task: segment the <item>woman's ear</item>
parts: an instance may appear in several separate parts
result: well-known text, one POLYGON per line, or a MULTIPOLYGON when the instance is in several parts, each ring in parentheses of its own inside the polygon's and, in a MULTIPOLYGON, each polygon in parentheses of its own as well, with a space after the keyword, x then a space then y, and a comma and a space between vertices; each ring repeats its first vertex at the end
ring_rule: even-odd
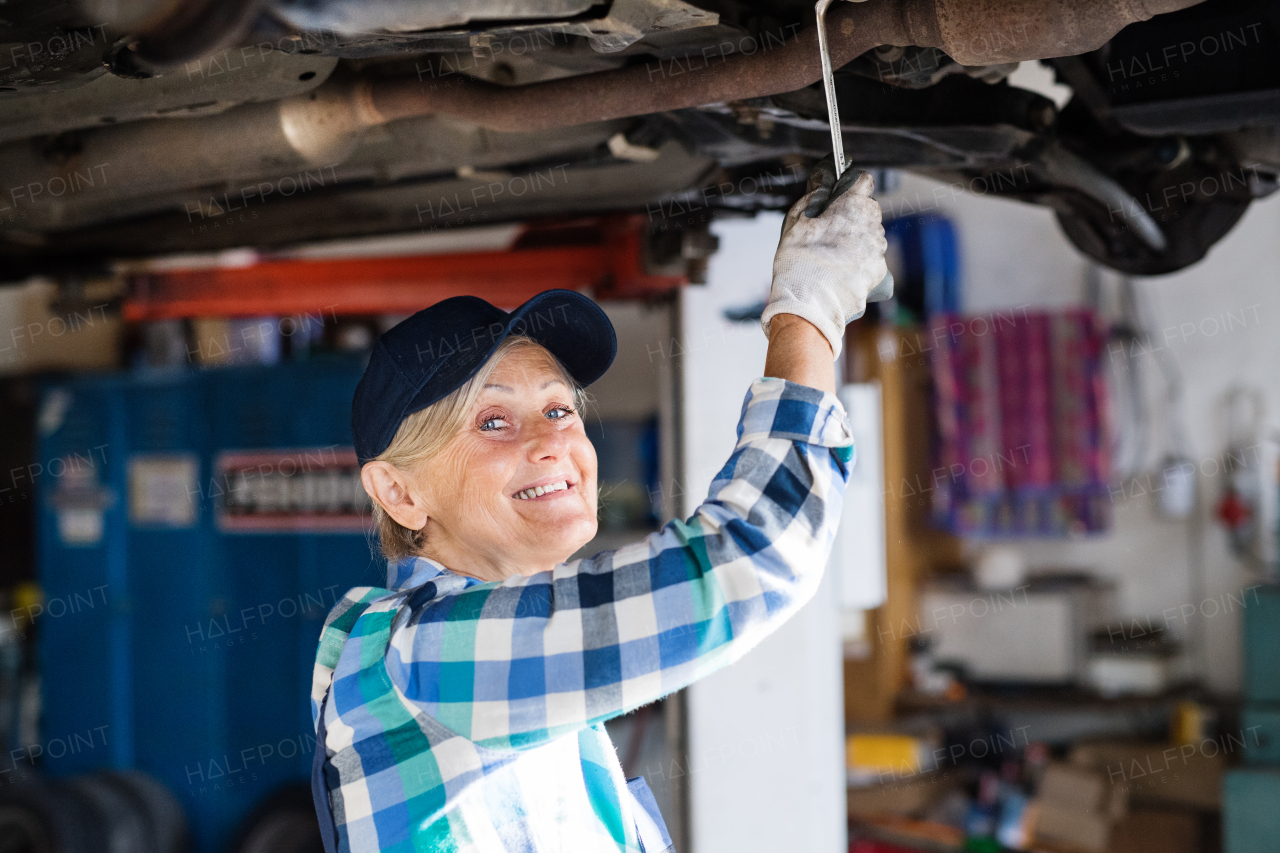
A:
POLYGON ((372 461, 365 464, 361 471, 361 482, 367 494, 396 522, 408 530, 419 531, 426 527, 429 515, 426 506, 414 490, 409 475, 385 461, 372 461))

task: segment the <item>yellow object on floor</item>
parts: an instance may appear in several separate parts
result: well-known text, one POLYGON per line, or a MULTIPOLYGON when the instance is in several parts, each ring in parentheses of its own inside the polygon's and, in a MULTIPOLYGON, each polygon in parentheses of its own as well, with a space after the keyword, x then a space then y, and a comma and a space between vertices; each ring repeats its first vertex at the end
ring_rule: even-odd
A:
POLYGON ((850 770, 875 772, 890 771, 898 775, 915 773, 921 771, 921 756, 925 747, 922 740, 912 736, 877 734, 855 734, 847 737, 846 742, 847 765, 850 770))
POLYGON ((1198 703, 1190 701, 1183 701, 1177 705, 1171 717, 1171 740, 1175 746, 1181 746, 1187 744, 1200 744, 1205 738, 1204 711, 1198 703))

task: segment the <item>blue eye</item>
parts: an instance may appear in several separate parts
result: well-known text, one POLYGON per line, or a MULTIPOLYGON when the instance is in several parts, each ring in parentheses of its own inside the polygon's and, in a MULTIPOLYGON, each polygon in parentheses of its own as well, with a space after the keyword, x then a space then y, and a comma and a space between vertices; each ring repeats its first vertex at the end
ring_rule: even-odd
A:
POLYGON ((558 406, 547 413, 548 419, 563 419, 570 416, 574 413, 573 409, 566 406, 558 406), (553 417, 553 413, 561 411, 561 415, 553 417))
POLYGON ((483 431, 501 431, 508 428, 504 419, 495 417, 488 419, 480 424, 479 429, 483 431))

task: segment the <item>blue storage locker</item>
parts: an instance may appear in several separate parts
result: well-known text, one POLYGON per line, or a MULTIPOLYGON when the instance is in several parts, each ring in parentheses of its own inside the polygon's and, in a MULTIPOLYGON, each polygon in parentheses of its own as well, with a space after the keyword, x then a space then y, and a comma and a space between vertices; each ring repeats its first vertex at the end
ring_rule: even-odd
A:
MULTIPOLYGON (((225 682, 218 695, 222 699, 221 748, 210 752, 186 786, 196 802, 206 797, 218 803, 218 811, 244 816, 265 795, 287 781, 306 775, 297 755, 281 752, 281 742, 296 743, 302 734, 294 723, 301 687, 297 684, 295 644, 290 631, 300 628, 264 611, 296 588, 296 535, 226 534, 215 533, 210 559, 220 583, 202 615, 203 650, 225 673, 225 682)), ((298 403, 290 393, 289 368, 257 366, 208 372, 203 378, 213 457, 209 461, 204 487, 210 526, 216 530, 216 509, 230 485, 214 466, 218 453, 232 449, 289 448, 288 411, 298 403)))
MULTIPOLYGON (((125 480, 121 488, 119 521, 106 535, 124 538, 124 549, 119 555, 119 572, 128 587, 129 634, 113 640, 130 659, 131 715, 120 720, 120 734, 132 743, 125 765, 146 770, 164 782, 187 806, 194 837, 217 837, 216 822, 229 819, 226 804, 213 800, 204 811, 192 811, 192 792, 187 787, 190 774, 225 746, 222 696, 225 692, 226 672, 218 658, 194 653, 191 637, 221 585, 220 566, 204 559, 214 542, 210 511, 200 495, 182 487, 183 472, 194 472, 195 486, 200 482, 209 439, 201 378, 176 375, 160 379, 141 378, 119 381, 115 395, 120 407, 110 413, 114 431, 121 435, 125 480), (177 471, 180 493, 163 496, 156 506, 141 506, 149 499, 136 491, 152 471, 177 471), (163 519, 156 516, 157 509, 168 514, 163 519)), ((46 657, 43 679, 66 677, 56 663, 46 657)), ((47 702, 45 715, 75 713, 47 702)), ((42 563, 42 578, 56 572, 56 563, 42 563)))
POLYGON ((124 455, 119 413, 124 407, 119 383, 107 381, 56 389, 46 395, 41 412, 42 442, 37 474, 50 471, 41 486, 57 483, 57 490, 44 489, 38 536, 42 574, 46 608, 54 614, 39 621, 39 643, 45 711, 41 739, 51 747, 43 758, 52 766, 70 774, 102 766, 127 766, 131 761, 132 702, 129 648, 129 600, 124 565, 124 455), (53 751, 51 744, 60 738, 79 748, 53 751), (55 601, 71 603, 71 613, 65 605, 53 610, 55 601))
POLYGON ((1274 853, 1280 846, 1280 809, 1276 808, 1280 800, 1280 770, 1247 769, 1228 771, 1224 781, 1223 818, 1224 853, 1274 853))
POLYGON ((1246 702, 1280 705, 1280 657, 1276 654, 1280 646, 1280 587, 1266 586, 1249 590, 1257 596, 1251 601, 1246 600, 1243 610, 1244 689, 1246 702))
POLYGON ((286 783, 307 781, 314 740, 308 702, 311 666, 323 617, 346 588, 384 580, 364 531, 232 530, 221 517, 232 479, 221 467, 228 453, 264 453, 273 488, 318 457, 350 452, 350 399, 364 365, 360 359, 341 357, 286 365, 242 367, 149 377, 127 376, 74 379, 46 388, 45 411, 62 407, 61 419, 50 417, 41 444, 42 465, 105 443, 105 461, 71 488, 65 477, 43 495, 40 538, 40 580, 50 601, 102 587, 106 604, 57 619, 44 618, 39 626, 46 739, 95 731, 106 745, 47 758, 48 772, 65 776, 103 768, 137 767, 162 779, 186 806, 197 853, 223 853, 236 827, 263 798, 286 783), (101 536, 93 543, 92 521, 83 521, 95 501, 101 505, 101 536))
POLYGON ((1280 708, 1273 706, 1246 706, 1241 713, 1241 724, 1245 745, 1241 752, 1245 763, 1251 765, 1271 765, 1280 767, 1280 708))

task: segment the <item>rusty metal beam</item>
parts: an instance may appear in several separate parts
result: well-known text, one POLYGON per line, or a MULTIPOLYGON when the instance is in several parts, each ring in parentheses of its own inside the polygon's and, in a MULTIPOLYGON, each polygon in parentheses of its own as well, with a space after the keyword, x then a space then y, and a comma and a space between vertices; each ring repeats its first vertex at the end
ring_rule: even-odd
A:
MULTIPOLYGON (((490 129, 509 132, 540 130, 777 94, 802 89, 822 79, 816 27, 808 27, 792 34, 763 34, 744 47, 730 45, 732 52, 713 50, 680 59, 655 61, 610 71, 510 87, 470 79, 394 78, 357 81, 351 95, 341 96, 347 122, 372 124, 413 116, 441 114, 470 121, 490 129)), ((837 4, 828 15, 833 66, 839 68, 878 45, 938 47, 964 65, 990 65, 1079 54, 1096 49, 1129 24, 1198 4, 1204 0, 869 0, 865 2, 837 4)))

